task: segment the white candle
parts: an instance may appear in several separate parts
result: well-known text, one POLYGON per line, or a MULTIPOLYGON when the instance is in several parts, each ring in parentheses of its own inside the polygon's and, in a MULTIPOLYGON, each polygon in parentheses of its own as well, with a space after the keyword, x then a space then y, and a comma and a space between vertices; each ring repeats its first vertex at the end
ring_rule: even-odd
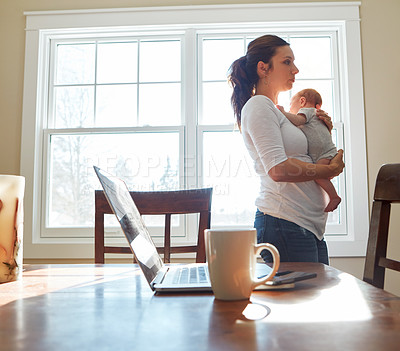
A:
POLYGON ((23 203, 25 183, 25 178, 21 176, 5 175, 0 175, 0 283, 17 279, 22 269, 22 248, 23 226, 23 203))

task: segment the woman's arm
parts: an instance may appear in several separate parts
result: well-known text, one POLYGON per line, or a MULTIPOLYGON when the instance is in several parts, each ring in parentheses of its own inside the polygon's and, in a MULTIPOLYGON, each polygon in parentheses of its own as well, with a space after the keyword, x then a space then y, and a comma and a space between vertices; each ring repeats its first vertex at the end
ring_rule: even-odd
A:
POLYGON ((324 165, 304 162, 293 158, 288 159, 271 168, 268 173, 273 180, 277 182, 298 182, 309 181, 323 178, 330 179, 338 175, 342 172, 345 165, 343 161, 343 150, 339 150, 337 155, 332 159, 329 165, 324 165))

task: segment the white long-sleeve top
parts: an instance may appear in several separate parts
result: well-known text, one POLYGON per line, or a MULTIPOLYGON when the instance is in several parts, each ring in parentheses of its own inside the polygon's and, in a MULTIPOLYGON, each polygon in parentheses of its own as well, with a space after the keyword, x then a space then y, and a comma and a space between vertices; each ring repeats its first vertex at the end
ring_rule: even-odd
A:
POLYGON ((249 99, 242 109, 241 118, 241 129, 243 138, 248 151, 254 162, 255 171, 260 176, 260 192, 255 203, 259 210, 266 214, 293 222, 315 234, 318 239, 322 239, 325 231, 327 215, 324 211, 328 201, 328 197, 322 189, 315 181, 297 182, 275 182, 268 174, 270 169, 291 157, 305 162, 313 163, 307 152, 308 147, 306 138, 302 131, 291 123, 276 107, 270 99, 262 95, 256 95, 249 99))

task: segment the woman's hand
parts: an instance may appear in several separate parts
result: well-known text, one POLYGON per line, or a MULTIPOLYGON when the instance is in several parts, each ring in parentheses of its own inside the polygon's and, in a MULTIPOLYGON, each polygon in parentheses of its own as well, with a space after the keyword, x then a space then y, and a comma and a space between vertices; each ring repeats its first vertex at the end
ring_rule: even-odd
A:
POLYGON ((335 157, 333 158, 332 159, 329 165, 333 174, 330 178, 332 178, 337 176, 342 172, 345 165, 343 161, 343 151, 344 150, 340 149, 335 157))
POLYGON ((324 111, 320 109, 317 109, 316 112, 317 117, 324 122, 327 127, 330 133, 332 131, 333 127, 332 118, 324 111))

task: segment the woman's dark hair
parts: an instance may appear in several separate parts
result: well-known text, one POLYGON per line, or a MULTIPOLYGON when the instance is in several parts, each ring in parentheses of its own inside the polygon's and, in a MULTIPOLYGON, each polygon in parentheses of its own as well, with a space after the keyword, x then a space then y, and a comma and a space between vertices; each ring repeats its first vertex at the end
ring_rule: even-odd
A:
POLYGON ((245 103, 254 95, 256 85, 259 79, 257 72, 257 64, 261 61, 270 64, 271 59, 275 54, 278 47, 289 45, 286 41, 279 37, 274 35, 264 35, 253 40, 248 46, 246 55, 233 62, 229 70, 228 80, 233 89, 231 100, 232 105, 238 126, 241 127, 241 111, 245 103))

